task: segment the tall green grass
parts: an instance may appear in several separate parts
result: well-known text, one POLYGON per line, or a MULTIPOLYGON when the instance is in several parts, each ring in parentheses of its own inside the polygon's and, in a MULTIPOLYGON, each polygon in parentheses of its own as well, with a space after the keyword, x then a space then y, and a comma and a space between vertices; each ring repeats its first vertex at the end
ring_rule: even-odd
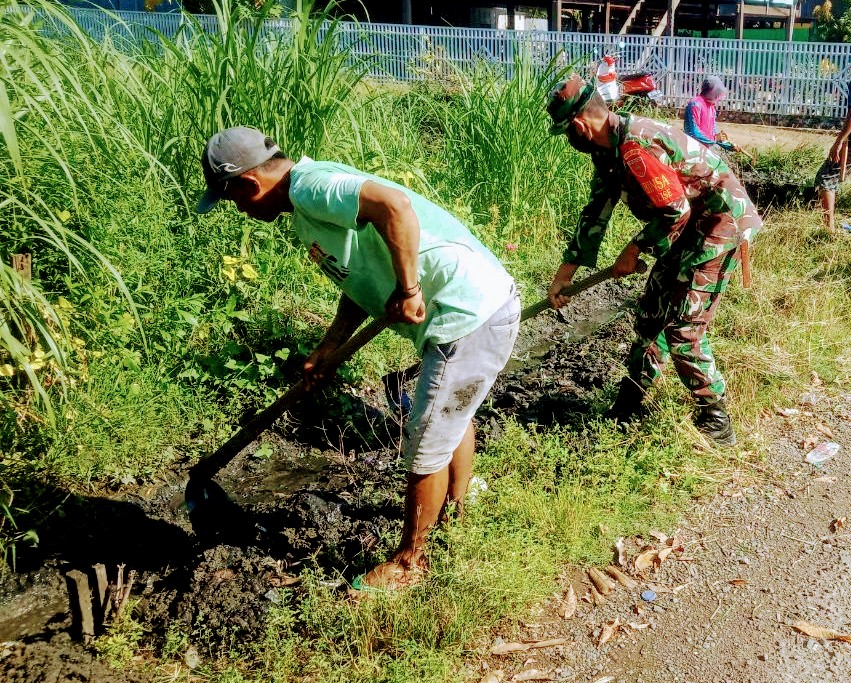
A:
POLYGON ((548 237, 549 228, 578 203, 588 164, 566 144, 564 136, 554 138, 548 134, 548 117, 542 106, 550 89, 569 70, 554 60, 543 69, 522 49, 515 58, 511 77, 483 64, 469 73, 457 72, 444 98, 436 97, 433 89, 423 89, 418 105, 430 114, 439 136, 446 143, 436 150, 447 185, 464 188, 474 209, 479 213, 492 215, 497 237, 510 240, 520 239, 538 242, 548 237))

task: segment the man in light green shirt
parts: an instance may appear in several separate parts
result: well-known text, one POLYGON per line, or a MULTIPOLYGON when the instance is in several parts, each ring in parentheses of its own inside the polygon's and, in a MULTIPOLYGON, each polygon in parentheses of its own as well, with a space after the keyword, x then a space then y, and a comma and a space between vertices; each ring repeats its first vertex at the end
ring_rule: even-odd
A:
POLYGON ((520 307, 513 280, 494 256, 450 213, 406 188, 345 165, 302 158, 297 163, 283 155, 274 141, 253 129, 241 127, 223 131, 210 138, 201 157, 208 189, 197 209, 208 212, 219 199, 233 200, 239 210, 259 220, 272 221, 283 213, 292 213, 294 230, 314 262, 343 290, 337 313, 320 344, 303 365, 308 387, 334 372, 327 359, 369 317, 387 316, 396 332, 412 340, 423 360, 412 409, 404 428, 406 458, 410 468, 401 543, 392 558, 356 581, 361 588, 402 588, 419 582, 428 568, 423 552, 426 538, 447 503, 461 505, 470 479, 475 442, 472 418, 510 355, 519 327, 520 307))

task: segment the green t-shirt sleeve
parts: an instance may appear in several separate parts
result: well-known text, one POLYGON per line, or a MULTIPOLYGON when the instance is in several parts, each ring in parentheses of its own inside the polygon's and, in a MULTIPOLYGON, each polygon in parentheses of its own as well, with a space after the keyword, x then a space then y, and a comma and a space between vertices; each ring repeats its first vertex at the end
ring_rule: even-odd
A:
POLYGON ((367 178, 354 174, 334 170, 316 169, 301 173, 291 187, 290 198, 295 208, 316 221, 333 224, 349 229, 358 229, 363 226, 358 223, 359 199, 361 188, 367 178))

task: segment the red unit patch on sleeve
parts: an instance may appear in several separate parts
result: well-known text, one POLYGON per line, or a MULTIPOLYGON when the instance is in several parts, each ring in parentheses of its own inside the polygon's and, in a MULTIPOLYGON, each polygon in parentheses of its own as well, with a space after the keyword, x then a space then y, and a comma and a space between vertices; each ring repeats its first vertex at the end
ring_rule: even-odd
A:
POLYGON ((683 198, 685 191, 675 170, 663 163, 655 156, 632 139, 622 144, 620 148, 624 163, 627 169, 638 182, 643 190, 655 207, 660 208, 668 205, 683 198))

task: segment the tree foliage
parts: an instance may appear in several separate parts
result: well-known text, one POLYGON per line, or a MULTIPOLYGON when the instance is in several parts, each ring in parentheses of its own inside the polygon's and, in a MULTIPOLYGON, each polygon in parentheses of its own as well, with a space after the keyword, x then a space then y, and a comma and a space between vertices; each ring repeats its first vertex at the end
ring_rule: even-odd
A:
POLYGON ((835 5, 830 0, 826 0, 822 5, 817 6, 813 9, 814 31, 817 39, 826 42, 851 42, 851 6, 848 0, 839 0, 835 5))

